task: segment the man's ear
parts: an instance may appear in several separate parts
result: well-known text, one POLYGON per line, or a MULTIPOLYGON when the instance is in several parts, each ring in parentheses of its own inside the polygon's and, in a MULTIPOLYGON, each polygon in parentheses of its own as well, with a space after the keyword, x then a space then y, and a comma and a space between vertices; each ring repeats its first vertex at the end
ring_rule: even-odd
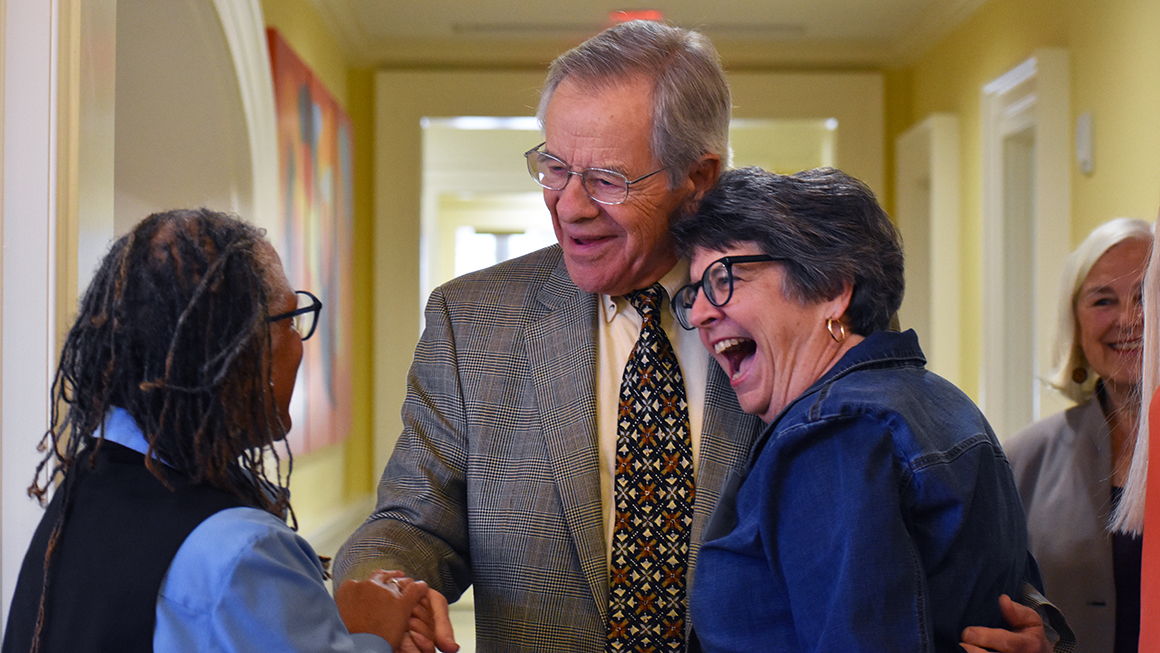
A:
POLYGON ((716 184, 721 173, 722 165, 720 155, 708 153, 703 155, 691 168, 689 176, 694 185, 693 198, 697 204, 709 190, 716 184))

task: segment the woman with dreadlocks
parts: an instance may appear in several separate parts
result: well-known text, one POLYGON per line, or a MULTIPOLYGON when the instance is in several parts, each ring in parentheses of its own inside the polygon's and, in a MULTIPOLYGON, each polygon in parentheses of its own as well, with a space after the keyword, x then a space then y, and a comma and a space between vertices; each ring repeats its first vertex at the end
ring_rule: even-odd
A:
POLYGON ((362 583, 345 583, 330 599, 319 557, 285 522, 289 507, 275 444, 291 426, 289 404, 302 351, 321 305, 310 293, 291 291, 276 253, 259 230, 236 219, 204 209, 153 214, 111 247, 83 298, 79 315, 67 336, 54 382, 52 423, 40 446, 46 452, 29 491, 43 501, 51 484, 59 483, 22 566, 5 636, 3 652, 162 651, 391 651, 410 629, 430 635, 426 585, 385 571, 362 583), (275 482, 264 474, 272 462, 275 482), (312 301, 299 309, 299 297, 312 301))

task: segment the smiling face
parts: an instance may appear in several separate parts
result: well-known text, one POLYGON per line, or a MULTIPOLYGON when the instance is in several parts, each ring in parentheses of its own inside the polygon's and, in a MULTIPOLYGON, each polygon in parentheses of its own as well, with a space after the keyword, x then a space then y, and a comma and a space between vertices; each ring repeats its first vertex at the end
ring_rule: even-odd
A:
MULTIPOLYGON (((701 291, 690 312, 691 323, 698 328, 702 342, 729 377, 742 409, 769 422, 792 400, 802 393, 828 370, 843 352, 862 338, 852 335, 840 344, 833 340, 826 329, 826 319, 843 315, 849 300, 849 290, 833 300, 817 303, 802 303, 787 297, 783 291, 785 273, 782 264, 775 262, 736 263, 733 267, 733 295, 723 307, 712 306, 701 291)), ((763 253, 754 243, 744 243, 724 249, 695 248, 689 270, 693 279, 699 279, 710 264, 723 257, 759 254, 763 253)))
POLYGON ((1077 338, 1085 357, 1097 375, 1107 384, 1125 388, 1139 384, 1141 372, 1143 310, 1141 300, 1142 284, 1150 250, 1150 242, 1143 240, 1129 240, 1120 243, 1107 250, 1092 267, 1078 293, 1075 303, 1077 338))
MULTIPOLYGON (((715 182, 720 158, 706 154, 700 166, 674 189, 670 189, 668 175, 663 172, 631 185, 626 202, 618 205, 603 205, 589 198, 578 176, 572 175, 563 191, 543 190, 544 197, 571 278, 583 291, 619 295, 648 286, 661 278, 678 260, 668 229, 671 215, 715 182)), ((544 113, 545 143, 543 150, 569 165, 574 172, 593 167, 614 170, 633 180, 662 167, 650 149, 652 81, 640 76, 597 90, 566 78, 555 90, 544 113)))

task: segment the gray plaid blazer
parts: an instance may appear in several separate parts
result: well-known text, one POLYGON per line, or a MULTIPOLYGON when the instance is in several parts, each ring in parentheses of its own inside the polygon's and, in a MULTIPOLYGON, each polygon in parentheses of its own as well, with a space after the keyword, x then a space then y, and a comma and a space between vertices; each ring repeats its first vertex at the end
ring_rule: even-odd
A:
MULTIPOLYGON (((597 296, 580 291, 569 277, 557 245, 455 280, 434 291, 426 308, 426 327, 415 352, 402 414, 404 429, 381 479, 376 510, 337 553, 336 578, 364 577, 376 568, 400 569, 428 582, 453 602, 470 584, 474 586, 478 651, 603 651, 608 582, 597 451, 595 384, 597 296)), ((731 470, 742 468, 762 422, 742 412, 723 372, 711 362, 700 448, 692 542, 694 563, 704 525, 731 470)))

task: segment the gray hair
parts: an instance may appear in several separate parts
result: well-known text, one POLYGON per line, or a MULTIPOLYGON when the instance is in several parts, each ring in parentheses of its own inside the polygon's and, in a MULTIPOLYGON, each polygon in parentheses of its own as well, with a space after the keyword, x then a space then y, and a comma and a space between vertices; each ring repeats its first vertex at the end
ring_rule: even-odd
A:
POLYGON ((1053 367, 1047 381, 1062 394, 1078 403, 1084 403, 1094 395, 1096 376, 1084 354, 1078 338, 1075 309, 1078 294, 1093 266, 1111 248, 1121 243, 1132 240, 1152 241, 1152 227, 1146 221, 1130 218, 1115 218, 1095 228, 1081 244, 1068 256, 1061 281, 1057 313, 1056 335, 1053 346, 1053 367), (1081 368, 1083 372, 1084 381, 1078 383, 1073 376, 1081 368))
POLYGON ((537 111, 537 116, 542 130, 547 106, 559 84, 566 79, 599 90, 638 75, 654 79, 651 144, 653 153, 667 171, 671 187, 676 187, 697 161, 707 153, 720 155, 724 167, 729 165, 729 126, 731 114, 730 92, 718 54, 708 38, 698 32, 638 19, 609 28, 560 56, 550 66, 537 111))
POLYGON ((723 173, 716 187, 706 194, 695 216, 678 219, 672 231, 682 255, 689 256, 694 248, 723 249, 743 243, 754 243, 765 253, 784 260, 786 296, 803 303, 827 301, 839 295, 848 282, 853 292, 845 316, 851 331, 863 336, 888 328, 901 303, 904 289, 901 236, 866 184, 830 167, 781 176, 752 166, 723 173))

